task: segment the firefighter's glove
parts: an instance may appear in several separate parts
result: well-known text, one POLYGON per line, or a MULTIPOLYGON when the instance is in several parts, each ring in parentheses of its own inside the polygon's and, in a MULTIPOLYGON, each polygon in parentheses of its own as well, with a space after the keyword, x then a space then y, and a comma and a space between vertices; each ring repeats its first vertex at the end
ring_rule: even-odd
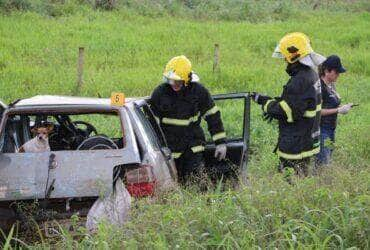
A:
POLYGON ((263 119, 269 123, 271 123, 273 119, 274 118, 267 113, 264 113, 263 115, 263 119))
POLYGON ((260 105, 264 105, 270 98, 271 100, 271 97, 264 95, 261 94, 256 92, 252 92, 251 95, 250 95, 253 100, 254 101, 260 105))
POLYGON ((226 144, 220 144, 216 146, 215 153, 214 157, 218 160, 220 161, 224 159, 225 159, 227 151, 227 147, 226 144))
POLYGON ((338 109, 338 113, 341 114, 346 114, 351 110, 353 103, 348 103, 350 104, 346 104, 344 105, 339 107, 338 109))

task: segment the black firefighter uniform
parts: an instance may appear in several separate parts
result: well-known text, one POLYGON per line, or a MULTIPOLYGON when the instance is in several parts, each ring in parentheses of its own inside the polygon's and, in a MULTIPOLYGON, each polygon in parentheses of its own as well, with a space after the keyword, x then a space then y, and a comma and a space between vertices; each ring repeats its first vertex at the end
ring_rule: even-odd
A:
POLYGON ((320 81, 316 72, 309 67, 298 62, 292 64, 288 64, 287 72, 291 77, 284 88, 281 96, 276 98, 265 98, 262 104, 262 108, 268 117, 277 119, 279 123, 279 136, 276 151, 281 160, 292 161, 298 160, 303 160, 319 153, 320 149, 320 141, 319 143, 320 130, 319 126, 321 113, 321 92, 320 81))
POLYGON ((203 152, 205 148, 205 136, 203 130, 200 125, 202 117, 208 123, 208 129, 216 145, 225 143, 226 135, 221 118, 220 110, 215 104, 209 92, 204 86, 199 83, 191 80, 188 84, 183 86, 181 90, 177 92, 173 90, 168 83, 162 83, 154 90, 149 101, 154 114, 158 118, 166 138, 168 145, 172 152, 172 155, 175 160, 180 179, 196 171, 204 162, 203 152))

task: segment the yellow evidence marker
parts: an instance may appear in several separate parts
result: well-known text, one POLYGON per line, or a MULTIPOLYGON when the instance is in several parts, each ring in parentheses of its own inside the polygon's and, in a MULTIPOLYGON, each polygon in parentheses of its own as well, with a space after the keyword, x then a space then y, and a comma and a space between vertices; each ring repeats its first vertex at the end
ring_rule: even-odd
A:
POLYGON ((125 102, 125 97, 124 93, 117 92, 113 92, 111 95, 111 105, 114 106, 124 106, 125 102))

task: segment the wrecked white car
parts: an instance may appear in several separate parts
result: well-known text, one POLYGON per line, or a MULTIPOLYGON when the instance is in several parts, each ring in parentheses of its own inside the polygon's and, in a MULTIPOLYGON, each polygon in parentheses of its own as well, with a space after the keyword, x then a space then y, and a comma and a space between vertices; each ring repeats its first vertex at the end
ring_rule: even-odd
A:
MULTIPOLYGON (((123 105, 113 105, 110 99, 55 96, 37 96, 27 99, 19 100, 7 106, 0 102, 0 228, 6 231, 17 221, 24 219, 20 203, 27 204, 38 203, 32 215, 36 221, 42 223, 46 234, 52 235, 54 230, 52 221, 66 222, 74 213, 83 218, 89 215, 87 223, 94 227, 96 220, 106 209, 116 205, 117 210, 111 217, 123 222, 129 208, 130 196, 140 197, 171 189, 177 182, 177 174, 171 152, 167 147, 165 138, 148 105, 145 98, 127 99, 123 105), (33 138, 32 129, 45 122, 54 126, 48 138, 50 150, 42 152, 18 152, 22 145, 33 138), (113 197, 115 193, 121 194, 121 198, 113 197)), ((243 93, 239 94, 218 95, 214 97, 220 108, 229 110, 223 117, 228 116, 224 123, 226 128, 232 128, 228 136, 228 159, 245 172, 248 153, 249 129, 249 96, 243 93), (239 100, 240 108, 236 107, 239 100)), ((214 158, 214 146, 211 141, 206 147, 206 165, 219 165, 214 158)))

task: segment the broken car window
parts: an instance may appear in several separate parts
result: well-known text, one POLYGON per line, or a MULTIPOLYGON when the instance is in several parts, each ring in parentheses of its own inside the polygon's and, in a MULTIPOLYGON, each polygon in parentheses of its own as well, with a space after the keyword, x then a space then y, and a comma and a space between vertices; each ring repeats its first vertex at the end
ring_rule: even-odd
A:
POLYGON ((118 149, 123 148, 123 136, 121 123, 119 115, 114 113, 100 113, 98 114, 50 114, 10 115, 7 120, 4 135, 4 141, 2 151, 6 153, 27 152, 59 151, 64 150, 88 150, 111 149, 118 149))
MULTIPOLYGON (((243 138, 244 118, 244 99, 226 99, 222 100, 215 100, 215 103, 220 110, 223 123, 224 127, 227 137, 227 139, 232 141, 235 140, 239 140, 243 138)), ((207 127, 207 123, 203 118, 201 124, 206 136, 206 141, 211 142, 212 140, 208 131, 207 127)))
POLYGON ((146 127, 148 132, 151 137, 152 141, 156 142, 160 148, 168 146, 167 145, 167 144, 164 137, 159 125, 156 120, 150 108, 147 104, 144 105, 140 107, 137 107, 136 112, 137 110, 138 115, 141 120, 143 125, 146 127))

